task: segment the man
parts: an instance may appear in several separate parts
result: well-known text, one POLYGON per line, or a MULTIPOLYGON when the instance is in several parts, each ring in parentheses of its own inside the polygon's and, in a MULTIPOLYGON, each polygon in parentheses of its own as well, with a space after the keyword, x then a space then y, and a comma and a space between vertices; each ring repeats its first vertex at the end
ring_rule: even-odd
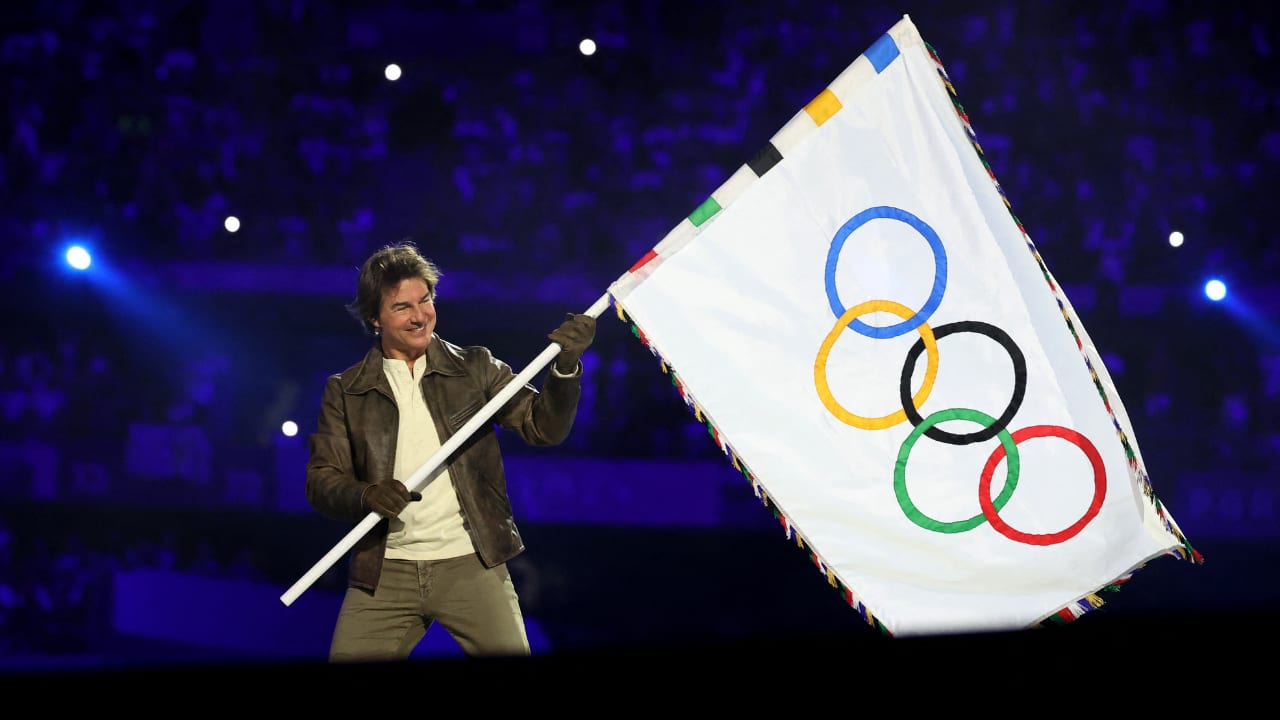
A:
POLYGON ((423 466, 448 439, 516 377, 514 371, 483 346, 459 346, 437 336, 435 296, 441 271, 409 241, 381 248, 366 260, 358 274, 356 299, 346 307, 376 339, 363 359, 325 382, 317 430, 310 439, 305 492, 313 508, 327 516, 356 523, 373 511, 384 518, 350 549, 348 584, 333 632, 329 656, 331 662, 407 659, 434 621, 446 628, 468 655, 528 655, 530 651, 519 600, 505 563, 525 550, 513 517, 494 423, 512 431, 530 445, 547 446, 563 443, 571 431, 581 393, 581 357, 594 339, 595 317, 573 313, 547 337, 561 347, 539 390, 527 383, 411 494, 403 481, 423 466))

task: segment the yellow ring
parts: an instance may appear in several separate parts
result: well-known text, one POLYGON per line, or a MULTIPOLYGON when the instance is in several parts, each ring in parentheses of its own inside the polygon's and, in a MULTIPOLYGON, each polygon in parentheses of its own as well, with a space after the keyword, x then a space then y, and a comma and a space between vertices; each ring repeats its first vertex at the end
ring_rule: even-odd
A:
MULTIPOLYGON (((878 311, 890 312, 906 320, 914 316, 915 311, 896 302, 885 300, 871 300, 847 309, 837 321, 834 328, 824 339, 815 362, 814 375, 818 394, 825 407, 841 421, 857 428, 871 430, 884 429, 906 421, 906 411, 901 409, 892 414, 876 418, 869 418, 853 414, 844 408, 833 396, 826 379, 826 367, 831 349, 852 320, 865 314, 878 311)), ((912 399, 915 407, 919 408, 929 395, 936 377, 938 362, 938 352, 933 332, 927 323, 921 323, 916 329, 924 342, 927 361, 926 371, 922 385, 912 399)))

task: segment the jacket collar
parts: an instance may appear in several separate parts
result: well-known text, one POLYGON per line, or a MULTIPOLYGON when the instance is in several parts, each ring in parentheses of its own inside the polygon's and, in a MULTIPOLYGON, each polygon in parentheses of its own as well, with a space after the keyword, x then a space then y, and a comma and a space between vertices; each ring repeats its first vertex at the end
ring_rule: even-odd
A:
MULTIPOLYGON (((372 344, 363 359, 342 374, 344 392, 351 394, 362 394, 380 388, 386 393, 391 393, 384 371, 384 355, 380 341, 372 344)), ((425 376, 434 373, 449 376, 459 376, 464 374, 464 369, 455 351, 435 333, 427 347, 425 376)))

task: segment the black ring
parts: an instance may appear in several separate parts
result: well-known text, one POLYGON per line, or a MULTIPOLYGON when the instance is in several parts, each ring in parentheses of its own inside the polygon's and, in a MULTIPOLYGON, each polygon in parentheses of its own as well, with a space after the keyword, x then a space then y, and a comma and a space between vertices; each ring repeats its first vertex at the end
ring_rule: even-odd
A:
MULTIPOLYGON (((956 332, 975 332, 989 337, 1006 349, 1014 365, 1014 390, 1010 403, 1002 415, 990 426, 969 434, 952 434, 934 426, 925 431, 926 437, 949 444, 961 445, 984 441, 994 437, 1006 428, 1018 410, 1025 395, 1027 370, 1024 355, 1008 334, 999 328, 979 321, 962 321, 940 325, 932 330, 936 341, 956 332)), ((904 411, 913 426, 918 426, 924 421, 911 397, 910 380, 918 357, 924 350, 924 341, 922 337, 916 341, 907 354, 900 382, 900 397, 904 411)))

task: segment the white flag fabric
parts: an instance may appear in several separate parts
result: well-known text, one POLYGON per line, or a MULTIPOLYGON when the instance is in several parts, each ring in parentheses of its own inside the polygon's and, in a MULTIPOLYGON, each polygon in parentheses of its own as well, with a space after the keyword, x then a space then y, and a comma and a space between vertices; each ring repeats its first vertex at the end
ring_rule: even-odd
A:
POLYGON ((610 288, 616 311, 661 362, 679 392, 795 542, 806 549, 820 572, 870 624, 893 636, 1013 630, 1070 620, 1104 603, 1100 593, 1118 588, 1156 556, 1203 561, 1154 494, 1124 406, 1078 316, 1025 232, 989 167, 938 56, 905 15, 610 288))

